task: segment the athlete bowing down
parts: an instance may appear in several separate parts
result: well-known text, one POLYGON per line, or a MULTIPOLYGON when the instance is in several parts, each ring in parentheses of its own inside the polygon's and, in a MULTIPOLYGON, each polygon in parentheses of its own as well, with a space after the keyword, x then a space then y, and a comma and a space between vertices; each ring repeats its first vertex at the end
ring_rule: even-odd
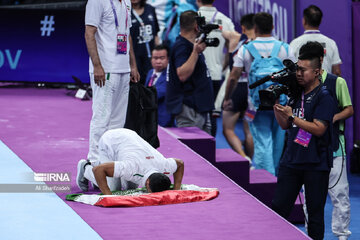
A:
POLYGON ((77 184, 80 189, 84 191, 88 191, 88 185, 89 181, 99 187, 103 194, 107 195, 111 195, 111 191, 133 189, 140 186, 144 187, 150 192, 159 192, 169 189, 171 182, 168 175, 173 175, 174 179, 174 189, 179 190, 181 186, 184 170, 184 164, 182 160, 173 158, 166 158, 138 135, 137 133, 128 129, 121 128, 106 131, 99 141, 98 149, 99 151, 99 157, 94 163, 83 159, 79 161, 77 168, 77 184))

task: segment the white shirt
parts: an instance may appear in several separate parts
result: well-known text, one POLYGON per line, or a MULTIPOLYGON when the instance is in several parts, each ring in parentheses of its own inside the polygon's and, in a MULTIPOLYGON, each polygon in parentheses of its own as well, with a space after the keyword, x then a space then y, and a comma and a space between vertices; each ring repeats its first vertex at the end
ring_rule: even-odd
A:
POLYGON ((157 20, 158 20, 159 28, 158 36, 160 39, 161 41, 162 34, 164 30, 165 26, 165 15, 167 4, 170 2, 167 0, 151 0, 153 1, 148 1, 145 3, 152 5, 155 9, 157 20))
POLYGON ((338 49, 336 44, 335 41, 329 38, 322 34, 321 34, 319 30, 309 30, 304 32, 304 34, 293 40, 290 44, 290 46, 294 52, 296 59, 297 59, 299 55, 299 51, 302 45, 303 45, 309 41, 316 41, 322 44, 323 48, 324 46, 325 53, 323 61, 322 68, 331 73, 332 71, 332 65, 335 65, 343 63, 342 62, 340 58, 338 49))
POLYGON ((234 25, 231 20, 231 19, 226 16, 222 13, 218 11, 215 7, 200 7, 199 10, 200 14, 205 17, 207 23, 217 24, 221 26, 223 30, 217 29, 212 31, 208 34, 207 38, 218 38, 220 42, 219 46, 215 47, 207 47, 203 53, 205 57, 206 63, 211 75, 212 80, 222 80, 222 72, 224 56, 224 52, 223 51, 225 43, 225 40, 222 35, 222 30, 227 31, 234 31, 234 25), (211 21, 215 13, 216 13, 213 23, 211 21))
MULTIPOLYGON (((240 41, 234 51, 235 52, 236 52, 233 56, 233 62, 235 62, 235 59, 237 54, 240 49, 240 48, 244 43, 248 41, 249 42, 252 40, 243 40, 241 41, 240 41)), ((238 80, 238 83, 247 83, 248 81, 248 75, 244 70, 238 80)))
MULTIPOLYGON (((88 0, 86 7, 85 20, 85 25, 95 26, 97 29, 95 36, 99 58, 105 73, 125 73, 130 72, 129 53, 129 37, 130 33, 129 30, 131 26, 131 5, 130 0, 122 0, 121 2, 117 0, 88 0), (117 54, 117 34, 127 34, 127 54, 117 54), (117 15, 119 27, 116 28, 114 13, 110 1, 113 1, 117 15), (128 23, 125 27, 126 17, 126 13, 128 17, 128 23)), ((91 59, 89 61, 89 72, 93 73, 94 68, 91 59)))
MULTIPOLYGON (((251 64, 253 60, 254 59, 246 48, 245 48, 243 44, 234 58, 234 67, 244 67, 246 73, 250 73, 251 64)), ((261 56, 267 57, 271 55, 272 49, 274 45, 274 41, 277 40, 273 37, 258 37, 253 41, 255 47, 258 51, 261 56)), ((281 60, 288 59, 295 61, 295 58, 293 53, 291 49, 288 44, 284 43, 281 47, 278 56, 281 60)))
POLYGON ((115 162, 114 171, 114 178, 120 178, 127 181, 130 181, 144 187, 146 181, 151 174, 159 172, 168 175, 172 175, 177 169, 176 161, 172 158, 166 158, 138 135, 137 133, 131 130, 123 128, 108 130, 101 138, 99 142, 99 149, 100 155, 99 160, 101 163, 110 162, 115 162))

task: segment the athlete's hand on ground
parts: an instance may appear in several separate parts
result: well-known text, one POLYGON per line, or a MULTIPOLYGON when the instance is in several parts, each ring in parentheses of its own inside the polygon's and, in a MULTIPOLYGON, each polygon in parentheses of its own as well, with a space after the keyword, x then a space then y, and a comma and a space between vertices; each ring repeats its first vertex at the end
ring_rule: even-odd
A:
POLYGON ((105 73, 102 67, 103 66, 97 66, 99 67, 94 67, 94 78, 95 84, 99 86, 100 87, 104 86, 105 84, 105 73))

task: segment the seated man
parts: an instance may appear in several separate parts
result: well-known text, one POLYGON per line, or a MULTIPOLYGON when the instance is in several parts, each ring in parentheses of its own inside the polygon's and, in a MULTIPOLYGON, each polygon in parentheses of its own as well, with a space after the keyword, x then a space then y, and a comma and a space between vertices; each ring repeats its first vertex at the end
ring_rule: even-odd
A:
POLYGON ((84 191, 88 191, 88 182, 90 181, 100 188, 101 192, 106 195, 112 195, 111 191, 133 189, 141 186, 147 188, 148 192, 158 192, 168 190, 171 182, 167 175, 173 174, 174 178, 174 190, 180 190, 184 170, 184 164, 182 160, 171 158, 166 158, 138 135, 134 131, 127 129, 122 128, 106 131, 99 141, 99 157, 97 161, 93 163, 83 159, 79 161, 77 168, 77 184, 80 189, 84 191))
POLYGON ((151 64, 153 68, 148 73, 146 79, 145 86, 154 86, 156 87, 158 102, 158 124, 163 127, 170 127, 173 125, 173 121, 171 115, 167 112, 166 107, 165 99, 167 83, 167 74, 169 54, 169 50, 167 46, 161 44, 154 47, 153 52, 152 50, 151 64))

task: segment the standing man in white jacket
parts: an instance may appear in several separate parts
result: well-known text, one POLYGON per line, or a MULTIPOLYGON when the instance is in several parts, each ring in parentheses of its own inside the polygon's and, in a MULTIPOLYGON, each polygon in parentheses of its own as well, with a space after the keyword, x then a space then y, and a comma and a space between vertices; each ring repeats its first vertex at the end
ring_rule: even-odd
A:
POLYGON ((125 122, 128 102, 129 86, 130 78, 133 83, 139 81, 139 74, 137 68, 132 46, 132 41, 130 36, 131 18, 131 4, 130 0, 89 0, 86 5, 85 22, 85 38, 88 51, 90 57, 89 64, 89 70, 91 86, 93 91, 93 103, 92 108, 93 112, 90 127, 88 160, 93 162, 97 160, 98 156, 98 143, 101 136, 109 129, 120 128, 124 126, 125 122))

